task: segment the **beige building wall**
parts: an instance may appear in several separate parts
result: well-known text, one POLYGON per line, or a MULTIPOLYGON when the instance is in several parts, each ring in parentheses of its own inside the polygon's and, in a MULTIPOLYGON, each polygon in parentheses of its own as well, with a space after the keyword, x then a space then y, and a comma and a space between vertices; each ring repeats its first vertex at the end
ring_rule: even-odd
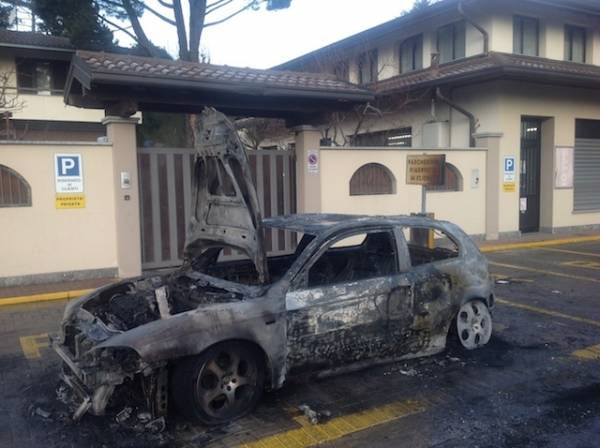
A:
POLYGON ((588 29, 586 63, 600 65, 600 24, 597 17, 578 12, 550 7, 542 7, 526 3, 519 0, 504 0, 500 2, 491 3, 483 8, 483 15, 489 19, 482 18, 481 22, 488 31, 490 36, 490 51, 513 53, 513 17, 517 15, 538 18, 540 27, 540 41, 539 56, 557 60, 564 60, 564 33, 565 25, 571 25, 580 26, 588 29))
MULTIPOLYGON (((63 121, 100 122, 104 115, 104 110, 84 109, 71 106, 67 106, 64 102, 62 95, 46 95, 26 94, 22 93, 18 95, 20 100, 24 101, 24 106, 21 110, 13 111, 13 118, 18 119, 63 121)), ((12 88, 12 93, 16 95, 16 69, 14 59, 4 56, 0 61, 0 72, 12 74, 10 83, 9 84, 12 88)))
MULTIPOLYGON (((596 17, 573 11, 546 6, 532 5, 519 0, 503 0, 494 2, 483 2, 472 4, 465 3, 464 10, 468 18, 480 25, 489 33, 489 51, 513 53, 513 17, 519 15, 538 18, 540 26, 539 56, 564 61, 564 25, 574 25, 588 28, 587 49, 587 62, 600 66, 600 24, 596 17)), ((357 57, 359 53, 378 48, 379 80, 399 75, 399 47, 404 40, 418 34, 423 34, 423 67, 428 68, 431 64, 431 54, 437 50, 437 30, 442 26, 464 19, 457 10, 452 12, 430 17, 423 21, 415 21, 376 39, 366 40, 349 49, 337 52, 319 60, 315 60, 304 67, 305 70, 332 72, 336 62, 346 59, 350 62, 350 80, 358 83, 358 70, 357 57)), ((482 54, 484 50, 483 34, 468 22, 466 28, 466 44, 465 53, 467 57, 482 54)))
POLYGON ((460 150, 415 150, 393 149, 343 149, 321 148, 321 178, 330 180, 322 183, 321 196, 321 211, 328 213, 350 213, 382 215, 408 214, 421 211, 421 186, 406 185, 406 156, 410 154, 446 154, 446 161, 456 166, 463 176, 463 192, 428 192, 426 202, 428 212, 433 212, 436 218, 457 223, 468 233, 474 235, 481 235, 485 233, 485 151, 476 149, 460 150), (349 196, 349 182, 355 171, 363 165, 372 162, 384 164, 394 174, 396 187, 394 194, 380 195, 349 196), (479 169, 480 176, 479 185, 474 188, 471 184, 472 170, 479 169))
POLYGON ((55 144, 2 144, 0 146, 0 163, 14 169, 30 183, 32 195, 32 207, 0 208, 0 246, 1 250, 0 265, 0 279, 7 277, 90 270, 115 269, 117 265, 114 206, 112 149, 110 145, 93 144, 85 145, 55 144), (54 156, 58 153, 72 153, 81 154, 84 179, 85 209, 55 209, 55 196, 54 156))

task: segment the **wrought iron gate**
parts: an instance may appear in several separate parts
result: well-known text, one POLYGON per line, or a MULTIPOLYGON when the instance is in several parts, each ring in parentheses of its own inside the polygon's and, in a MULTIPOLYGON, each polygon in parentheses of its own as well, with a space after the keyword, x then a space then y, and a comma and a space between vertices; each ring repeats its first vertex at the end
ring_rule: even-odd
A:
MULTIPOLYGON (((161 268, 175 266, 181 263, 186 231, 190 216, 191 192, 194 150, 185 148, 138 148, 138 165, 139 173, 142 262, 143 269, 161 268)), ((289 151, 268 150, 248 151, 250 165, 260 204, 263 217, 294 213, 296 209, 295 198, 295 166, 293 153, 289 151)), ((290 241, 278 237, 277 232, 266 231, 265 244, 267 252, 274 253, 285 252, 290 241)))

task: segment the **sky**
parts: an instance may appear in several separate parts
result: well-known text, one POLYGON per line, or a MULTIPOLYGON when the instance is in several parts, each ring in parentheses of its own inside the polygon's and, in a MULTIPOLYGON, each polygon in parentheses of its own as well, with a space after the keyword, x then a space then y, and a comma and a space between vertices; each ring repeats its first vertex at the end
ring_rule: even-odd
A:
MULTIPOLYGON (((292 0, 291 6, 287 9, 278 11, 249 10, 221 24, 205 29, 200 46, 209 51, 210 63, 244 67, 269 68, 346 37, 397 17, 412 6, 413 0, 292 0)), ((142 23, 151 40, 176 57, 178 49, 175 28, 146 12, 142 19, 142 23)), ((121 33, 116 33, 120 43, 127 45, 131 43, 129 39, 121 33)), ((151 0, 148 4, 159 5, 155 0, 151 0)))

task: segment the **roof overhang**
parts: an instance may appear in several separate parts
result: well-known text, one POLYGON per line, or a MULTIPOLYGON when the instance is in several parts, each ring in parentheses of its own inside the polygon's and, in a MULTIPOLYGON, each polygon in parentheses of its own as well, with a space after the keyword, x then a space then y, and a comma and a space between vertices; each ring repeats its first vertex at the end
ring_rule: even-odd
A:
POLYGON ((437 87, 458 87, 475 83, 499 79, 509 79, 565 86, 600 89, 600 67, 588 64, 583 64, 505 53, 491 52, 489 53, 471 57, 434 67, 389 78, 368 86, 379 96, 437 87))
POLYGON ((79 107, 105 109, 116 103, 129 104, 141 111, 197 113, 207 106, 212 106, 229 115, 260 117, 278 117, 292 120, 328 111, 343 110, 368 101, 374 97, 373 93, 351 84, 338 81, 328 75, 276 72, 265 70, 243 69, 205 64, 193 64, 186 62, 103 53, 77 52, 72 60, 65 88, 65 103, 79 107), (244 73, 248 74, 249 81, 244 79, 244 73))

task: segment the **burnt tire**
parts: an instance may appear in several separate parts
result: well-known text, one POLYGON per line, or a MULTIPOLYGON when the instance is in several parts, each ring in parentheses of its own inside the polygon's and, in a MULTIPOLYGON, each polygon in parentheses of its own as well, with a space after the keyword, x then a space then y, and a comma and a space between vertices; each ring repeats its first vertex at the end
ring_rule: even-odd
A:
POLYGON ((208 425, 223 424, 239 418, 252 411, 261 399, 265 382, 265 368, 262 354, 257 347, 249 343, 233 341, 218 344, 209 348, 200 355, 184 359, 175 366, 171 379, 172 397, 176 408, 186 418, 208 425))
POLYGON ((452 345, 461 350, 472 350, 480 348, 486 345, 490 340, 492 333, 492 319, 490 311, 484 301, 480 300, 472 300, 462 305, 451 325, 449 335, 452 345))

